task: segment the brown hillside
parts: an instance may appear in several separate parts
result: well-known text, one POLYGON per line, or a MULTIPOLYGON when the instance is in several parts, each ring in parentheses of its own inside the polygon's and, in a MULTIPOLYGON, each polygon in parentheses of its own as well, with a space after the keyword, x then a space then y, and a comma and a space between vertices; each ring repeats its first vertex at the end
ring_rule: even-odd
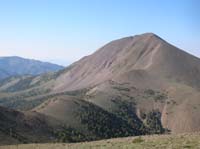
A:
POLYGON ((160 78, 161 82, 166 79, 172 81, 180 82, 199 88, 200 86, 200 60, 197 58, 171 45, 154 34, 150 33, 120 39, 111 42, 104 46, 98 50, 93 54, 89 56, 85 57, 79 61, 73 64, 69 70, 62 74, 56 79, 54 88, 56 91, 67 90, 71 90, 78 89, 86 87, 100 83, 106 80, 112 79, 116 81, 120 81, 122 82, 127 81, 131 83, 138 83, 142 78, 138 78, 137 75, 144 78, 146 80, 143 87, 148 86, 154 84, 158 81, 158 77, 160 78), (157 81, 151 82, 151 80, 156 78, 157 81))

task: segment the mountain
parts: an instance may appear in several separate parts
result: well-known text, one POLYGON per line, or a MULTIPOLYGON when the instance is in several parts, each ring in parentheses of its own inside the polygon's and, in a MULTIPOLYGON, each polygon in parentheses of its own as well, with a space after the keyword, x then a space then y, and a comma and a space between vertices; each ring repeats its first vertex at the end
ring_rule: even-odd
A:
POLYGON ((109 43, 98 50, 93 54, 84 58, 70 66, 71 68, 70 70, 65 72, 57 78, 56 83, 54 90, 73 90, 86 87, 95 85, 111 79, 120 82, 128 82, 136 84, 142 87, 152 87, 152 83, 150 81, 158 82, 159 78, 160 80, 167 79, 171 81, 176 81, 182 82, 188 85, 199 88, 200 86, 199 82, 200 82, 200 63, 199 59, 171 45, 156 35, 151 33, 144 34, 131 37, 123 38, 109 43), (143 81, 142 86, 140 83, 141 79, 145 79, 145 77, 148 81, 143 81))
POLYGON ((146 33, 139 35, 119 39, 111 42, 102 47, 92 54, 83 58, 64 69, 57 72, 44 74, 36 76, 26 76, 10 78, 0 82, 0 105, 19 110, 35 112, 52 118, 84 135, 87 140, 94 140, 106 138, 131 136, 149 134, 174 133, 180 133, 200 131, 200 119, 198 116, 200 113, 200 92, 200 59, 187 53, 181 49, 177 48, 153 33, 146 33))
POLYGON ((0 79, 2 79, 13 76, 26 75, 36 75, 44 73, 57 71, 63 68, 63 67, 58 65, 45 62, 43 62, 35 60, 21 58, 21 57, 14 56, 12 57, 0 57, 0 79))

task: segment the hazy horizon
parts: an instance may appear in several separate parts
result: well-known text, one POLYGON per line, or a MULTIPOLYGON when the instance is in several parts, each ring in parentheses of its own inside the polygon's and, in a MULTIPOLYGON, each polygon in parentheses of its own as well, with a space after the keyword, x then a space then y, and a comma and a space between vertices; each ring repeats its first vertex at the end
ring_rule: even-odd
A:
POLYGON ((200 58, 200 20, 198 7, 200 3, 198 0, 185 0, 167 1, 163 2, 157 0, 149 1, 136 1, 126 0, 122 3, 119 1, 109 0, 95 1, 87 0, 83 2, 79 0, 71 1, 57 0, 59 1, 43 0, 45 1, 33 0, 28 1, 22 0, 17 1, 7 0, 9 1, 0 2, 0 56, 17 56, 55 63, 66 66, 86 55, 90 54, 105 44, 116 39, 128 36, 133 36, 137 34, 141 34, 147 32, 153 32, 170 43, 200 58))

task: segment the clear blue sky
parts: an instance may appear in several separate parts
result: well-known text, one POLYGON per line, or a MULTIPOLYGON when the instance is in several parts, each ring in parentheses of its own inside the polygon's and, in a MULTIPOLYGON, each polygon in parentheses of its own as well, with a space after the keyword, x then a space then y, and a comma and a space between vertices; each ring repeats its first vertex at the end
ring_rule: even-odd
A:
POLYGON ((183 49, 200 57, 200 0, 0 0, 0 56, 16 55, 31 58, 55 62, 66 65, 82 57, 82 56, 90 54, 109 41, 119 38, 147 32, 153 32, 160 36, 166 40, 182 49, 183 49))

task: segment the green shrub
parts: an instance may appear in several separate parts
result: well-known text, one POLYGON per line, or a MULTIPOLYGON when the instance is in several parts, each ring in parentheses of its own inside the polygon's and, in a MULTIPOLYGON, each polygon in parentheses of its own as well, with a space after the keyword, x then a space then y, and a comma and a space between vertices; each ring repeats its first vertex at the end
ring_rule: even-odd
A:
POLYGON ((135 138, 132 142, 133 143, 141 143, 145 141, 141 138, 143 137, 139 137, 135 138))

